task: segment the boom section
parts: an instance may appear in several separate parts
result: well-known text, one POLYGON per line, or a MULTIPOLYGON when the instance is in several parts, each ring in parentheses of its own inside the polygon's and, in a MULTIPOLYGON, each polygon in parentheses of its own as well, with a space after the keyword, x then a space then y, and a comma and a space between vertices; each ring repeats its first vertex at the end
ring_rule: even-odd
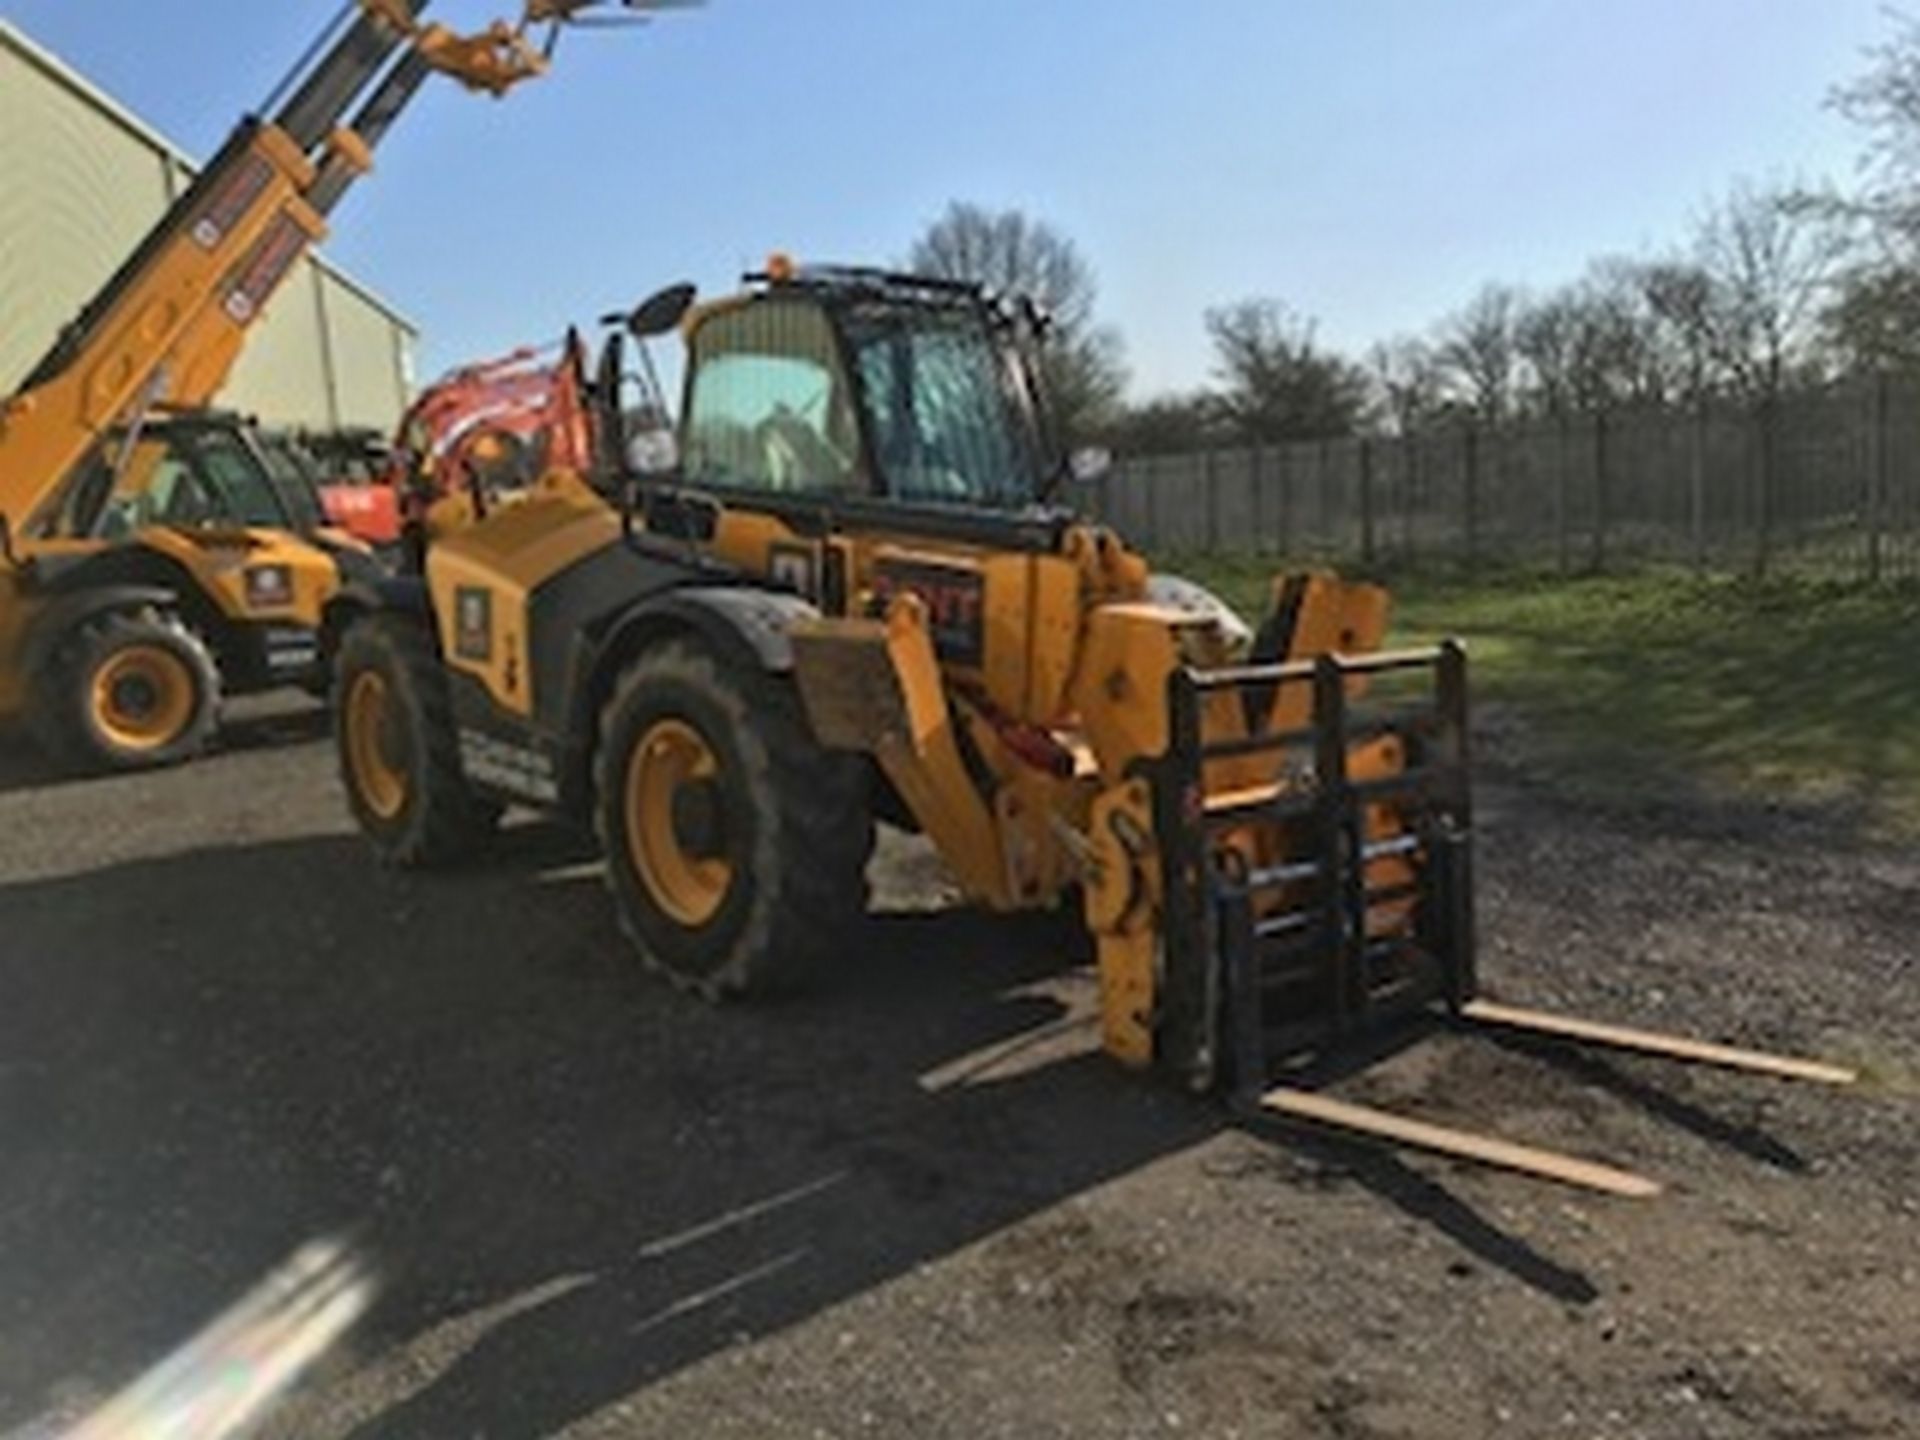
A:
POLYGON ((503 21, 469 36, 419 22, 429 0, 354 0, 277 92, 289 97, 267 117, 246 116, 206 168, 71 323, 17 392, 0 404, 0 512, 20 534, 43 531, 72 477, 115 425, 132 423, 152 405, 194 409, 209 404, 225 385, 251 328, 300 259, 327 235, 327 216, 372 162, 372 153, 430 75, 437 71, 494 96, 546 71, 544 57, 525 38, 532 22, 559 23, 540 0, 531 0, 517 26, 503 21))

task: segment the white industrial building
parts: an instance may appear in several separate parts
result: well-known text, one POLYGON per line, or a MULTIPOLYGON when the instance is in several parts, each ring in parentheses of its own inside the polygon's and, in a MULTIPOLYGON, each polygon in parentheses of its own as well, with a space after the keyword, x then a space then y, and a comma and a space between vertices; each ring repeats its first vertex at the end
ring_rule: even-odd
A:
MULTIPOLYGON (((14 27, 0 19, 0 396, 15 388, 93 292, 108 279, 190 180, 194 166, 176 147, 14 27)), ((409 400, 415 327, 377 296, 316 256, 286 282, 251 339, 220 402, 274 424, 316 429, 369 428, 390 432, 409 400)))

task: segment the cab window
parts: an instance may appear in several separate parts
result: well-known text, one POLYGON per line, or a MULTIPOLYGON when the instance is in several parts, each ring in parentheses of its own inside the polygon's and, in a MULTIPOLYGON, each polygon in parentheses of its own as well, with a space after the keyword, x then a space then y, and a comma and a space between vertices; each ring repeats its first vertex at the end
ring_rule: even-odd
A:
POLYGON ((858 434, 832 328, 817 306, 803 302, 763 301, 708 320, 695 336, 685 444, 685 468, 691 483, 727 484, 784 493, 841 493, 860 488, 858 434))
POLYGON ((214 507, 195 473, 165 437, 140 439, 121 470, 112 495, 92 530, 99 538, 118 539, 146 526, 160 524, 193 526, 203 524, 211 517, 214 507))
MULTIPOLYGON (((216 498, 213 511, 199 518, 199 524, 217 520, 232 524, 270 528, 287 525, 288 516, 264 463, 241 437, 223 429, 211 429, 195 433, 191 440, 192 454, 216 498)), ((172 523, 182 524, 194 522, 169 517, 172 523)))
POLYGON ((1034 434, 1018 403, 1008 355, 980 319, 967 313, 908 312, 878 308, 854 314, 848 328, 872 428, 875 461, 891 496, 905 501, 1013 508, 1031 504, 1036 493, 1038 460, 1034 434))

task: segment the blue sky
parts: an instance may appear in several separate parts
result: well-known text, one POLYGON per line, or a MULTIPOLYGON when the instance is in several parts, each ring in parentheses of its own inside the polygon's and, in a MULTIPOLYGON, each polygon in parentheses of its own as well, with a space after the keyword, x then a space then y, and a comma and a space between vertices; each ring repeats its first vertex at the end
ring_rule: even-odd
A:
MULTIPOLYGON (((330 253, 424 326, 423 372, 550 334, 677 278, 720 291, 774 247, 817 259, 893 261, 950 197, 1025 207, 1073 235, 1099 271, 1103 316, 1124 333, 1137 393, 1194 385, 1207 378, 1204 308, 1250 295, 1275 295, 1320 320, 1324 338, 1347 347, 1429 324, 1489 277, 1544 286, 1576 273, 1590 254, 1655 249, 1681 233, 1705 197, 1737 175, 1848 176, 1858 138, 1822 101, 1889 25, 1878 0, 903 0, 718 0, 644 30, 574 36, 554 77, 498 104, 437 86, 388 141, 379 170, 340 210, 330 253)), ((189 0, 134 6, 123 0, 0 0, 0 11, 195 154, 210 152, 242 109, 259 101, 335 8, 335 0, 189 0)), ((450 23, 489 19, 511 0, 440 0, 433 13, 450 23)))

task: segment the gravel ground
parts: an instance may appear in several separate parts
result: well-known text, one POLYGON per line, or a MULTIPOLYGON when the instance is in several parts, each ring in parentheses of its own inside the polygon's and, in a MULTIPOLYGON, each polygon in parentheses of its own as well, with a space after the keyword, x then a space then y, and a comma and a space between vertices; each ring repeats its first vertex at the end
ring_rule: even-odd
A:
POLYGON ((350 1232, 379 1269, 380 1301, 273 1427, 298 1437, 851 1436, 1729 1437, 1920 1436, 1920 1132, 1915 1125, 1920 860, 1858 843, 1834 820, 1683 802, 1640 815, 1570 810, 1528 776, 1513 732, 1491 734, 1481 842, 1483 970, 1504 999, 1861 1061, 1872 1083, 1854 1094, 1443 1034, 1343 1085, 1341 1093, 1625 1164, 1671 1183, 1654 1202, 1612 1201, 1513 1176, 1283 1131, 1249 1135, 1207 1105, 1115 1071, 1092 1050, 1092 984, 1040 926, 1003 924, 949 908, 938 868, 914 845, 890 839, 876 865, 881 915, 819 995, 770 1008, 711 1011, 646 980, 620 951, 591 859, 565 838, 523 826, 480 869, 430 881, 381 874, 348 829, 315 718, 297 711, 255 714, 212 761, 154 777, 54 784, 17 753, 0 762, 0 1433, 84 1408, 169 1349, 308 1238, 350 1232))

